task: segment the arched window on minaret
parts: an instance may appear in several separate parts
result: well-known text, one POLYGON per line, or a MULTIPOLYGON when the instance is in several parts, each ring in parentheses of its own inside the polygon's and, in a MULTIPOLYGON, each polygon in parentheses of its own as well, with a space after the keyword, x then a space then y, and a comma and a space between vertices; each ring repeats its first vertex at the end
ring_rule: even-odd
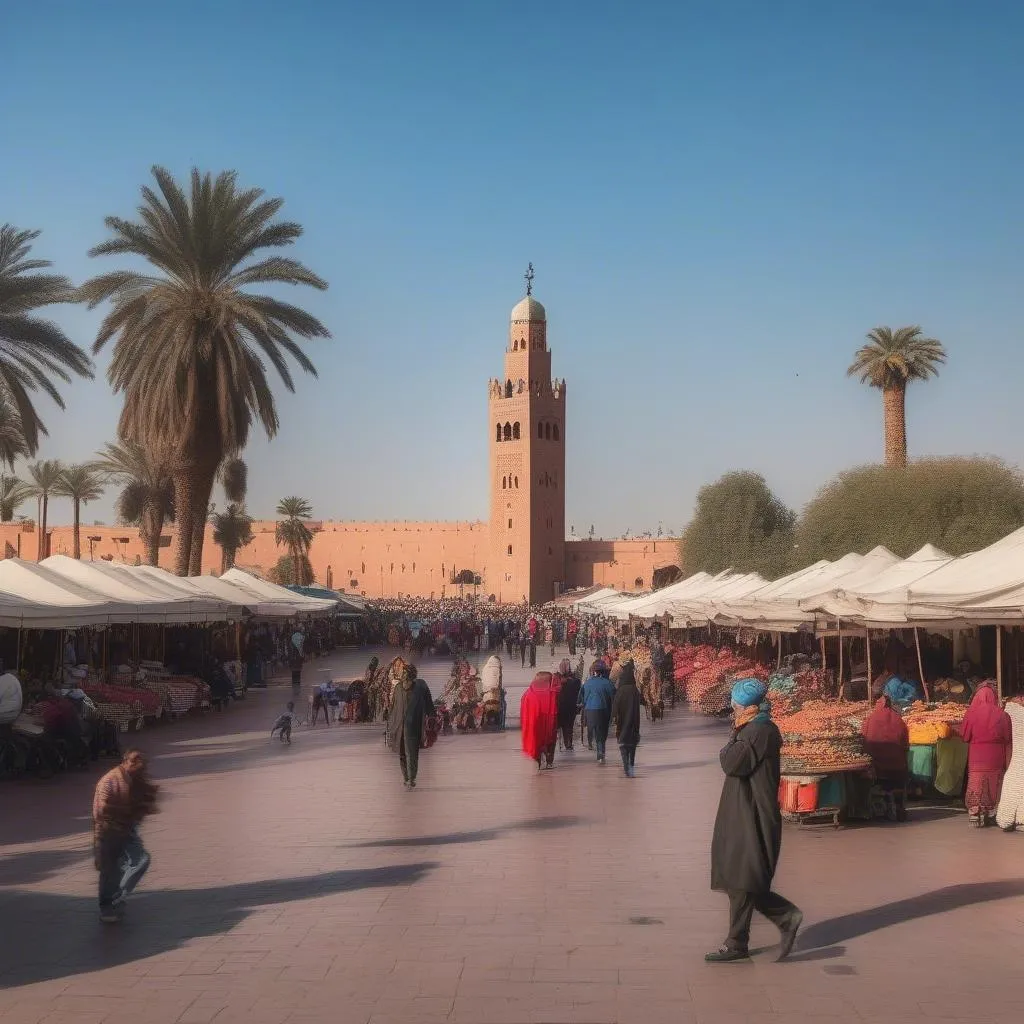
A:
POLYGON ((543 423, 538 422, 538 439, 543 439, 543 423))
POLYGON ((503 440, 508 441, 512 439, 512 430, 510 422, 506 422, 503 429, 503 440))
POLYGON ((507 477, 503 475, 502 487, 503 489, 507 489, 507 477))
POLYGON ((544 432, 546 441, 551 439, 551 424, 545 424, 544 432))
POLYGON ((518 476, 514 476, 514 489, 518 489, 519 486, 518 481, 518 476))
POLYGON ((499 442, 502 440, 502 432, 501 425, 499 422, 496 426, 496 441, 499 442))
POLYGON ((518 421, 513 424, 512 438, 515 440, 519 440, 521 435, 520 432, 520 424, 518 421))
POLYGON ((518 340, 514 339, 513 342, 513 351, 517 351, 518 349, 518 340))
POLYGON ((559 441, 559 428, 556 422, 553 426, 553 440, 559 441))
POLYGON ((506 381, 505 393, 505 397, 510 399, 513 395, 513 386, 510 379, 506 381))

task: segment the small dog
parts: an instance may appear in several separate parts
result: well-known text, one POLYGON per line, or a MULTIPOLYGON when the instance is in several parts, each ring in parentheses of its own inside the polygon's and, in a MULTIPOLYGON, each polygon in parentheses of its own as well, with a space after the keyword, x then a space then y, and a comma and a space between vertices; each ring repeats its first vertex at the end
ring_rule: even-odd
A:
POLYGON ((291 739, 292 725, 295 718, 294 707, 294 701, 289 701, 285 712, 281 714, 274 724, 271 731, 271 739, 275 733, 279 733, 279 738, 282 743, 291 744, 291 739))

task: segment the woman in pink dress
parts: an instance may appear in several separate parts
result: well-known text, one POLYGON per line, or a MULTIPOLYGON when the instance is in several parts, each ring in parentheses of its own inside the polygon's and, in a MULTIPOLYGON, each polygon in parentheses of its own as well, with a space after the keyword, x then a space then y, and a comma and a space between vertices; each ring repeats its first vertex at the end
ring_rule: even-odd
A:
POLYGON ((1009 717, 999 705, 997 694, 990 684, 984 683, 976 692, 961 727, 961 736, 968 745, 968 770, 965 802, 972 827, 985 827, 993 816, 999 802, 1003 778, 1012 753, 1012 725, 1009 717))

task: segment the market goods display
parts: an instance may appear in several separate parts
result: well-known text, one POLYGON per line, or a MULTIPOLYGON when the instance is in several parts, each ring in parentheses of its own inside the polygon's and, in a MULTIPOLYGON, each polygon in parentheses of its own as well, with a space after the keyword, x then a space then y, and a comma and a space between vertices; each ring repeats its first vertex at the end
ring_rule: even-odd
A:
POLYGON ((819 701, 808 701, 797 710, 787 714, 780 714, 777 707, 773 717, 784 738, 829 737, 842 738, 860 736, 862 724, 873 708, 870 702, 819 701))
POLYGON ((787 775, 816 773, 825 774, 844 771, 865 770, 871 767, 871 759, 864 750, 861 738, 857 736, 818 736, 784 741, 781 753, 780 767, 783 774, 787 775))
POLYGON ((953 725, 961 723, 966 715, 967 705, 951 702, 928 704, 921 701, 914 701, 904 712, 904 717, 908 727, 941 724, 948 724, 953 725))

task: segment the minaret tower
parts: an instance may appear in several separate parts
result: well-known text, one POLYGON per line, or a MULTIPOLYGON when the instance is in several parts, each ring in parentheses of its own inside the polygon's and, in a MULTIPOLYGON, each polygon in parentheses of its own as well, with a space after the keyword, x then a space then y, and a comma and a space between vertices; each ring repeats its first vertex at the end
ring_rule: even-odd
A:
POLYGON ((525 276, 527 294, 511 311, 504 377, 490 382, 489 400, 490 466, 490 556, 487 566, 486 590, 500 601, 542 603, 556 597, 565 574, 565 382, 551 379, 551 354, 547 346, 545 307, 532 296, 533 268, 531 263, 525 276))

